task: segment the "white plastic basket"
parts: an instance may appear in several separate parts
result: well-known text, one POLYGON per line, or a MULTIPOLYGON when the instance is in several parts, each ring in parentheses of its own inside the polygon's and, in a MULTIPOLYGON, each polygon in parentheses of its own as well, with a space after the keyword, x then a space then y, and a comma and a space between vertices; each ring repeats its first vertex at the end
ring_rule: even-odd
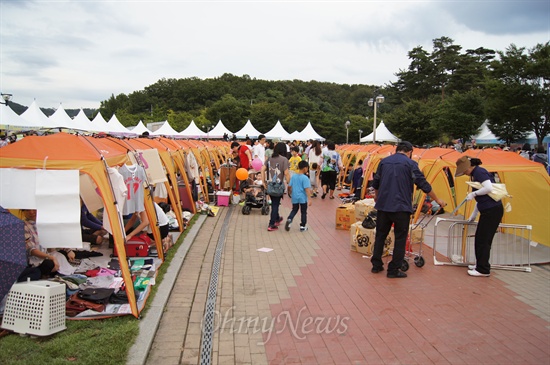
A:
POLYGON ((66 315, 66 291, 65 284, 49 281, 26 281, 28 282, 17 283, 13 285, 8 295, 2 322, 2 328, 23 334, 42 336, 47 336, 61 331, 66 329, 65 321, 66 315))

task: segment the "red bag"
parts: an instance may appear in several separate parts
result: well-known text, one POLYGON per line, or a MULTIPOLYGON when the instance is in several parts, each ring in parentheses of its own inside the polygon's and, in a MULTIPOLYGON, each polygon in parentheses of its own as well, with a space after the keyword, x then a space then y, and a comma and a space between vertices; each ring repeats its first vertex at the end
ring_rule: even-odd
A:
MULTIPOLYGON (((143 233, 133 237, 125 243, 125 249, 127 257, 144 257, 148 256, 149 248, 153 243, 149 236, 147 234, 143 233)), ((117 249, 115 245, 114 250, 114 256, 118 256, 117 249)))

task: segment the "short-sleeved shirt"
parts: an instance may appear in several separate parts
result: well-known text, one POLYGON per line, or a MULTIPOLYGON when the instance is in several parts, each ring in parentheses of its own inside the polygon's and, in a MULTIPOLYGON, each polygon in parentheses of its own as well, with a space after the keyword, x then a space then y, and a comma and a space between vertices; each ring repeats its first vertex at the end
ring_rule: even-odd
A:
POLYGON ((311 188, 310 179, 306 175, 299 173, 292 175, 288 186, 292 187, 292 195, 291 199, 293 204, 300 204, 307 203, 308 199, 306 191, 307 188, 311 188))
MULTIPOLYGON (((477 203, 477 207, 480 212, 483 212, 490 209, 503 204, 499 201, 496 201, 489 196, 490 195, 484 194, 486 195, 480 195, 475 197, 477 203)), ((489 173, 486 169, 479 166, 475 166, 471 174, 471 180, 477 182, 482 183, 488 180, 492 182, 490 183, 495 183, 494 177, 489 173)), ((474 192, 478 189, 473 189, 474 192)))
POLYGON ((290 171, 294 173, 298 173, 299 172, 299 168, 298 165, 301 160, 302 159, 298 156, 294 156, 289 159, 289 167, 290 171))
POLYGON ((247 170, 249 169, 250 165, 249 157, 247 156, 246 151, 248 151, 252 153, 247 145, 241 145, 238 149, 239 158, 241 167, 246 169, 247 170))
POLYGON ((289 169, 289 162, 287 158, 283 156, 279 155, 279 156, 270 158, 266 161, 264 165, 266 166, 267 171, 266 176, 267 182, 271 181, 274 174, 276 175, 278 180, 285 183, 285 176, 284 172, 289 169))
POLYGON ((332 171, 339 172, 339 164, 340 156, 337 151, 332 150, 328 150, 322 153, 322 170, 323 172, 332 171))
POLYGON ((417 163, 402 153, 394 153, 396 154, 384 158, 380 163, 373 179, 373 188, 377 190, 377 199, 375 209, 388 212, 413 212, 412 201, 412 196, 414 188, 413 184, 426 193, 430 193, 432 189, 431 185, 426 181, 425 177, 419 169, 417 163))

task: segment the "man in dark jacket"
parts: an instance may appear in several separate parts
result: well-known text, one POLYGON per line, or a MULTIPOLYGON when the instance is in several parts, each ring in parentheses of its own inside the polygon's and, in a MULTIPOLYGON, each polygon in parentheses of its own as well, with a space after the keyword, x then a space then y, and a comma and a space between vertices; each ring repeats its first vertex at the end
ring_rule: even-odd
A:
POLYGON ((395 154, 383 159, 379 165, 373 180, 377 213, 377 218, 375 243, 371 260, 373 273, 378 273, 384 270, 384 264, 382 260, 382 255, 386 238, 390 231, 393 223, 394 227, 395 239, 392 261, 388 265, 387 278, 406 278, 406 274, 400 270, 404 259, 406 242, 409 228, 410 216, 413 212, 412 199, 414 184, 442 207, 446 207, 446 203, 438 198, 420 170, 417 163, 411 159, 413 147, 410 142, 402 141, 397 145, 395 154))

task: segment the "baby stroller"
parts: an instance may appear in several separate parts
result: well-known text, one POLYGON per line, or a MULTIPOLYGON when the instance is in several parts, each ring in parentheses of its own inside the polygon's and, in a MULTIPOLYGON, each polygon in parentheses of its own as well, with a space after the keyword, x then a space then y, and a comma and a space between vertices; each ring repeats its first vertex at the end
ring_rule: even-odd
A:
POLYGON ((244 204, 242 208, 242 215, 249 215, 252 208, 261 208, 261 215, 268 215, 270 212, 270 207, 267 201, 266 196, 265 189, 263 185, 256 185, 247 180, 241 182, 240 191, 245 193, 245 199, 244 204))

